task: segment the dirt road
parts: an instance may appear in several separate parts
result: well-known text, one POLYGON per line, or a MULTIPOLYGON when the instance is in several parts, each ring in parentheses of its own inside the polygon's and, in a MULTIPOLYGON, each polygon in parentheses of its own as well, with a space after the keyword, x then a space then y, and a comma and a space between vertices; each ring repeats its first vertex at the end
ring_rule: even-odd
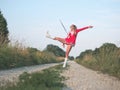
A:
MULTIPOLYGON (((111 76, 104 74, 103 74, 99 72, 99 73, 96 71, 94 71, 90 69, 88 69, 80 65, 73 61, 71 61, 67 63, 71 66, 70 67, 67 71, 66 69, 62 74, 63 75, 66 77, 70 78, 64 82, 68 87, 69 88, 71 89, 69 90, 120 90, 120 80, 117 79, 111 76)), ((67 88, 66 90, 68 90, 67 88)))
MULTIPOLYGON (((101 72, 94 71, 90 69, 84 67, 80 65, 73 61, 69 61, 68 64, 71 66, 68 69, 68 70, 63 71, 62 75, 66 77, 67 78, 68 78, 64 83, 66 84, 68 88, 63 88, 63 90, 120 90, 120 80, 117 79, 111 76, 105 74, 99 73, 101 72)), ((24 72, 33 73, 33 72, 37 72, 42 70, 59 64, 59 63, 57 64, 48 64, 32 66, 19 68, 8 70, 6 70, 0 71, 0 85, 4 85, 8 83, 6 82, 17 82, 15 81, 19 78, 17 77, 24 72)))

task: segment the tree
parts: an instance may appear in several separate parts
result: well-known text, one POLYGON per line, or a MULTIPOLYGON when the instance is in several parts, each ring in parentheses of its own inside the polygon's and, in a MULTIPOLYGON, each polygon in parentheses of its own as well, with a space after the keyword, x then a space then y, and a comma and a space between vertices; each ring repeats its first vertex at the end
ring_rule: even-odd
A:
POLYGON ((47 46, 46 51, 48 51, 52 53, 57 56, 64 57, 65 55, 65 51, 60 48, 59 47, 55 45, 50 44, 48 45, 47 46))
POLYGON ((7 27, 7 23, 6 20, 0 10, 0 46, 7 44, 8 44, 9 40, 8 36, 9 32, 7 27))
MULTIPOLYGON (((55 45, 50 44, 48 45, 47 45, 46 49, 43 51, 47 51, 54 54, 55 56, 60 57, 65 57, 65 51, 59 47, 55 45)), ((73 56, 69 56, 70 61, 71 60, 74 60, 74 57, 73 56)))

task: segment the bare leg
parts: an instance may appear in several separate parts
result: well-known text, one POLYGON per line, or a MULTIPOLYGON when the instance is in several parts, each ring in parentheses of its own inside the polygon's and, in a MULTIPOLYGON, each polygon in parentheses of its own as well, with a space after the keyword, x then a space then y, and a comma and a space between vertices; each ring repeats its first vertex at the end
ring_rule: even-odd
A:
POLYGON ((68 58, 70 52, 72 48, 72 45, 67 45, 66 52, 65 60, 63 66, 63 68, 67 66, 66 65, 68 58))
POLYGON ((65 43, 67 45, 65 58, 63 66, 64 69, 66 66, 66 65, 68 58, 70 52, 72 48, 72 45, 66 43, 65 39, 64 38, 56 37, 52 39, 55 40, 56 40, 62 43, 63 43, 63 47, 65 43))
POLYGON ((64 38, 56 37, 55 36, 54 40, 58 40, 60 42, 64 44, 65 43, 65 39, 64 38))
POLYGON ((52 39, 55 40, 56 40, 62 43, 64 48, 65 48, 65 39, 64 38, 56 37, 52 39))
POLYGON ((65 56, 67 59, 72 48, 72 45, 67 45, 66 52, 66 56, 65 56))

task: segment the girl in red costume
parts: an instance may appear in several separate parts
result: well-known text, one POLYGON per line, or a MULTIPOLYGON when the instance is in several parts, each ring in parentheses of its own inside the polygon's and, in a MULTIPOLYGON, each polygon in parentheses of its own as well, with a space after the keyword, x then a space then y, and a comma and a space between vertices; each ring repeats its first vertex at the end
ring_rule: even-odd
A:
POLYGON ((52 39, 55 40, 59 41, 59 42, 63 43, 63 47, 66 43, 66 51, 65 60, 63 66, 64 67, 66 67, 66 65, 68 58, 70 52, 73 46, 75 46, 77 36, 79 32, 93 27, 94 26, 88 26, 78 29, 77 29, 76 25, 72 24, 70 27, 70 31, 67 37, 66 38, 62 38, 58 37, 52 38, 51 37, 48 33, 47 36, 47 37, 52 39))

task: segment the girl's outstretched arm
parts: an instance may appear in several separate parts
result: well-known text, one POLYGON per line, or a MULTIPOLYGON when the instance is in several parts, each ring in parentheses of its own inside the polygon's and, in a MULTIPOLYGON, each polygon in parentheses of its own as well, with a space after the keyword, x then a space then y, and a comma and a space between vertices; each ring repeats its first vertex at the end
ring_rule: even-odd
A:
POLYGON ((88 28, 93 28, 93 26, 87 26, 79 29, 77 29, 77 32, 79 32, 83 30, 90 29, 88 28))

